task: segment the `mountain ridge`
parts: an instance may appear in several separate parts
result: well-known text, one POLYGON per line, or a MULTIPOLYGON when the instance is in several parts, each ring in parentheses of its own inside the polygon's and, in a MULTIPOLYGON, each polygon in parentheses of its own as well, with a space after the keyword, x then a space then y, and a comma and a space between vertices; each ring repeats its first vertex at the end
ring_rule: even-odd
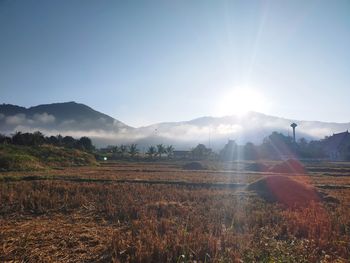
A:
POLYGON ((345 123, 299 120, 273 116, 258 112, 251 111, 242 116, 231 115, 219 117, 205 116, 186 121, 172 122, 162 122, 136 128, 130 126, 106 114, 100 112, 84 104, 71 101, 65 102, 39 105, 26 108, 21 106, 10 104, 0 104, 0 133, 12 133, 17 130, 22 131, 30 131, 39 130, 48 135, 62 134, 76 136, 90 136, 96 144, 101 146, 111 144, 130 143, 134 142, 144 146, 156 143, 173 144, 179 148, 186 149, 202 142, 214 148, 219 148, 229 139, 233 139, 240 143, 250 142, 259 143, 274 130, 286 134, 291 132, 290 124, 295 121, 298 125, 297 130, 298 138, 304 137, 308 139, 319 139, 331 134, 344 131, 350 128, 350 123, 345 123))

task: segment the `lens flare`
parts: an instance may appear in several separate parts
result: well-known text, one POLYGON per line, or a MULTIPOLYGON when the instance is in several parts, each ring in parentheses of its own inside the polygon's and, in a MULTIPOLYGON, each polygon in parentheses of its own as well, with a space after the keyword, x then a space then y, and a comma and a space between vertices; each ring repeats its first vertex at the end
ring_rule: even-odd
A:
POLYGON ((263 95, 256 90, 251 88, 236 88, 224 95, 220 101, 218 107, 218 115, 243 115, 250 111, 265 112, 267 108, 266 100, 263 95))

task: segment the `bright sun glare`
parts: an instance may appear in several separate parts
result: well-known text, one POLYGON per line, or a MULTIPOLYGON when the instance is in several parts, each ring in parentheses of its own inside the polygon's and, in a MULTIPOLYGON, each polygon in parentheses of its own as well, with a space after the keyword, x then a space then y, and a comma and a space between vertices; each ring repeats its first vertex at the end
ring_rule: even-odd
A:
POLYGON ((236 88, 230 92, 225 95, 220 101, 219 107, 219 115, 243 115, 250 111, 265 112, 266 110, 266 101, 263 95, 258 92, 257 90, 249 88, 236 88))

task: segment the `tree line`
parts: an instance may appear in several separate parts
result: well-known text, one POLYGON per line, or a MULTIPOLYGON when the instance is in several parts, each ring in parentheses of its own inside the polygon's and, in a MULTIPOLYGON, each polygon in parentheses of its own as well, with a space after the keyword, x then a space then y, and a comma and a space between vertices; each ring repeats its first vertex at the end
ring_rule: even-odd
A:
POLYGON ((112 145, 107 147, 100 150, 100 153, 104 154, 108 154, 112 159, 120 159, 129 158, 133 159, 141 157, 142 154, 143 158, 145 156, 149 158, 150 159, 154 159, 158 158, 160 159, 165 156, 170 159, 173 156, 174 148, 171 144, 166 146, 162 144, 160 144, 153 146, 154 145, 148 147, 145 153, 141 153, 137 146, 137 144, 132 144, 128 145, 122 144, 120 145, 112 145))
MULTIPOLYGON (((226 144, 220 151, 216 152, 202 144, 199 144, 190 150, 186 158, 199 160, 204 159, 209 159, 226 161, 235 160, 279 159, 290 156, 308 159, 317 159, 328 158, 327 153, 324 149, 329 137, 319 140, 308 141, 304 138, 300 139, 295 143, 291 137, 278 132, 274 132, 264 138, 262 143, 258 145, 248 142, 244 145, 239 145, 233 140, 229 140, 226 144)), ((31 133, 27 132, 23 133, 18 131, 10 136, 0 134, 0 144, 9 144, 27 146, 38 146, 46 144, 62 147, 73 148, 108 156, 113 159, 135 158, 146 157, 153 160, 165 157, 169 159, 173 157, 175 148, 171 145, 158 144, 149 146, 142 154, 136 144, 125 145, 125 144, 111 146, 98 150, 96 150, 90 138, 85 136, 76 139, 71 136, 64 136, 60 135, 52 136, 46 136, 39 131, 31 133)), ((344 144, 340 150, 343 160, 350 160, 350 138, 344 144)))
MULTIPOLYGON (((326 147, 329 142, 329 137, 319 140, 315 140, 307 141, 304 137, 295 142, 292 137, 283 134, 278 132, 272 132, 270 135, 264 138, 261 144, 256 145, 251 142, 248 142, 244 145, 239 145, 233 140, 229 140, 222 149, 216 152, 202 144, 199 144, 191 150, 188 158, 199 160, 208 159, 225 161, 240 160, 256 160, 261 159, 272 160, 289 158, 312 159, 322 159, 329 158, 329 152, 327 152, 326 147)), ((339 152, 341 159, 350 161, 350 138, 341 145, 339 152)))
POLYGON ((5 136, 7 135, 0 134, 0 144, 9 144, 25 146, 39 146, 45 144, 53 145, 62 147, 73 148, 86 151, 93 151, 95 148, 92 143, 91 138, 84 136, 78 139, 76 139, 71 136, 64 136, 60 135, 54 136, 46 136, 39 131, 31 133, 27 132, 23 133, 18 131, 10 136, 5 136))
MULTIPOLYGON (((329 157, 326 148, 328 141, 330 137, 325 137, 324 139, 307 141, 304 137, 295 142, 292 137, 277 132, 273 132, 268 136, 264 138, 263 142, 259 145, 254 145, 253 143, 249 142, 242 146, 241 145, 237 145, 235 141, 230 140, 218 154, 218 158, 222 160, 239 160, 241 159, 246 160, 269 159, 282 159, 286 157, 295 157, 303 159, 323 159, 329 157)), ((343 144, 339 151, 344 160, 350 160, 350 139, 342 143, 343 144)))

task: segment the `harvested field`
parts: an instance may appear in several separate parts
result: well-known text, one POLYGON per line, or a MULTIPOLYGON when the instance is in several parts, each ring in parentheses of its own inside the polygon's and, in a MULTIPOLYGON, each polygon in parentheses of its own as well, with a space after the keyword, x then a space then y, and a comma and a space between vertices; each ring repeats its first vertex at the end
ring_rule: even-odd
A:
POLYGON ((292 174, 305 174, 306 171, 304 165, 299 161, 294 159, 291 159, 284 161, 269 168, 268 171, 274 173, 283 173, 292 174))
POLYGON ((299 182, 288 177, 280 175, 274 175, 272 176, 267 176, 249 184, 246 190, 254 191, 261 197, 265 200, 271 202, 277 202, 281 204, 285 205, 289 207, 298 206, 306 206, 313 202, 319 202, 320 198, 315 188, 311 186, 301 182, 299 182))
POLYGON ((204 170, 206 169, 202 163, 198 162, 189 162, 191 163, 187 163, 183 165, 183 169, 188 170, 204 170))
POLYGON ((172 163, 110 163, 95 167, 82 167, 33 172, 8 172, 0 174, 0 262, 196 262, 279 262, 348 262, 350 255, 350 189, 322 189, 316 185, 331 185, 350 186, 350 176, 326 176, 318 172, 290 176, 284 173, 280 175, 242 170, 224 170, 187 171, 182 169, 182 164, 172 163), (302 200, 312 199, 301 206, 285 205, 281 202, 268 202, 258 192, 262 190, 267 191, 265 178, 276 178, 279 191, 274 196, 279 198, 289 189, 293 189, 289 194, 302 196, 302 200), (243 187, 233 188, 225 185, 230 183, 246 185, 250 184, 250 192, 243 187), (314 189, 322 193, 321 198, 314 199, 314 189), (282 188, 291 181, 293 187, 282 188), (146 182, 159 182, 154 185, 146 182))

